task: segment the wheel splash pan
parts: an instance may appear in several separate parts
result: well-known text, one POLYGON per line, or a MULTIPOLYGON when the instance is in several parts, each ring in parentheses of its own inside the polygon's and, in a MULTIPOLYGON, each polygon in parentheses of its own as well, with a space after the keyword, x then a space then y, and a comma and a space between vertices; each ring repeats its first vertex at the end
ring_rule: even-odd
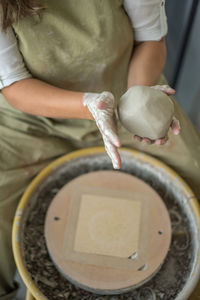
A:
MULTIPOLYGON (((42 170, 29 186, 21 200, 16 213, 13 229, 13 247, 16 263, 20 273, 27 287, 36 299, 78 299, 82 300, 87 299, 94 300, 107 299, 111 296, 100 296, 83 290, 74 286, 70 283, 58 272, 50 258, 46 247, 44 235, 44 225, 46 212, 52 200, 58 191, 68 182, 80 175, 99 170, 113 170, 111 162, 103 148, 99 147, 97 148, 91 148, 76 151, 58 159, 42 170)), ((169 212, 172 226, 172 242, 167 256, 159 272, 151 279, 140 287, 131 291, 125 293, 118 296, 114 296, 113 299, 144 299, 148 300, 155 299, 176 299, 181 300, 188 299, 198 281, 200 272, 200 226, 199 207, 196 198, 185 182, 171 169, 159 161, 147 155, 131 150, 121 148, 120 153, 122 160, 122 166, 121 171, 138 177, 143 180, 156 190, 163 200, 169 212)), ((123 291, 116 291, 117 295, 123 291)))

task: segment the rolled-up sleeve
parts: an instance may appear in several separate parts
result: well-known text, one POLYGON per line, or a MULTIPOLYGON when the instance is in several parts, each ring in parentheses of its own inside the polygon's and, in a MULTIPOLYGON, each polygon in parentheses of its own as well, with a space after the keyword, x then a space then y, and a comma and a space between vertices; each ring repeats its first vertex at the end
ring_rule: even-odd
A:
POLYGON ((165 10, 165 0, 124 0, 124 6, 125 10, 129 17, 132 24, 134 30, 135 40, 138 41, 144 41, 153 40, 158 41, 167 34, 167 20, 165 10))
POLYGON ((17 40, 11 27, 9 28, 8 28, 6 32, 3 32, 0 27, 0 89, 10 85, 15 82, 26 78, 31 78, 32 76, 31 75, 26 68, 23 61, 23 58, 18 48, 17 44, 17 40))

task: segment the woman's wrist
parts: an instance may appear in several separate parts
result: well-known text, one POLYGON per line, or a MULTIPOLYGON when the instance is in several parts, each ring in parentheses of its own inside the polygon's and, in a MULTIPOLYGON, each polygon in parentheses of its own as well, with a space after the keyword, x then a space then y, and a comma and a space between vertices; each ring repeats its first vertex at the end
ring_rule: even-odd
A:
POLYGON ((139 85, 151 86, 156 85, 164 66, 166 58, 166 53, 165 40, 164 38, 160 41, 152 41, 142 42, 136 45, 135 50, 134 48, 133 56, 130 62, 128 78, 128 89, 132 86, 139 85))
POLYGON ((82 115, 84 119, 93 120, 94 120, 94 118, 87 105, 86 107, 83 103, 84 92, 80 100, 80 106, 82 111, 82 115))

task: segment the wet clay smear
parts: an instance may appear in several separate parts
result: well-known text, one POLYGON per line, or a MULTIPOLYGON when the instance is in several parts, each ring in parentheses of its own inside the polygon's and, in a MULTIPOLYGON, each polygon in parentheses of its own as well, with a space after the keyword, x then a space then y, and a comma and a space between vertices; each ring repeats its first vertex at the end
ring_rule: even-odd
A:
POLYGON ((108 299, 112 300, 123 299, 132 300, 171 299, 175 299, 180 292, 191 273, 194 257, 194 253, 196 245, 193 229, 194 220, 191 211, 184 198, 184 194, 176 188, 175 183, 171 182, 169 176, 162 170, 136 159, 125 152, 121 154, 122 158, 122 172, 131 174, 143 180, 155 189, 164 201, 170 215, 172 226, 172 242, 167 256, 160 270, 154 277, 144 284, 136 289, 122 294, 114 295, 99 295, 89 292, 77 287, 72 284, 58 272, 48 254, 44 236, 44 230, 45 216, 50 203, 58 191, 68 182, 80 175, 99 170, 112 170, 111 163, 105 154, 97 154, 73 160, 57 168, 43 181, 38 189, 34 192, 24 213, 20 240, 25 263, 30 276, 37 286, 47 299, 57 300, 62 299, 99 300, 108 299))

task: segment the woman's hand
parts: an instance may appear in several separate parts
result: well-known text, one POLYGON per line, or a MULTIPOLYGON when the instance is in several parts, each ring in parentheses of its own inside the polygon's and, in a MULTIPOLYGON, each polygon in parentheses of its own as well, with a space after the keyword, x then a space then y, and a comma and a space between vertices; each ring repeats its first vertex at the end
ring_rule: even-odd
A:
POLYGON ((121 166, 121 161, 120 156, 117 149, 121 144, 118 136, 117 135, 117 129, 114 118, 114 96, 109 92, 104 92, 99 94, 97 93, 85 93, 83 97, 83 105, 88 107, 89 110, 93 116, 97 126, 101 133, 104 142, 105 148, 108 154, 112 161, 113 167, 118 170, 121 166))
MULTIPOLYGON (((165 137, 154 140, 152 140, 147 137, 142 138, 142 137, 135 135, 134 138, 139 141, 144 142, 148 144, 153 144, 162 145, 166 143, 168 139, 168 135, 165 136, 165 137)), ((157 89, 163 92, 168 95, 174 95, 176 91, 167 85, 156 85, 154 86, 150 87, 156 89, 157 89)), ((177 120, 174 116, 170 126, 172 130, 173 134, 178 135, 180 132, 180 125, 178 120, 177 120)))

